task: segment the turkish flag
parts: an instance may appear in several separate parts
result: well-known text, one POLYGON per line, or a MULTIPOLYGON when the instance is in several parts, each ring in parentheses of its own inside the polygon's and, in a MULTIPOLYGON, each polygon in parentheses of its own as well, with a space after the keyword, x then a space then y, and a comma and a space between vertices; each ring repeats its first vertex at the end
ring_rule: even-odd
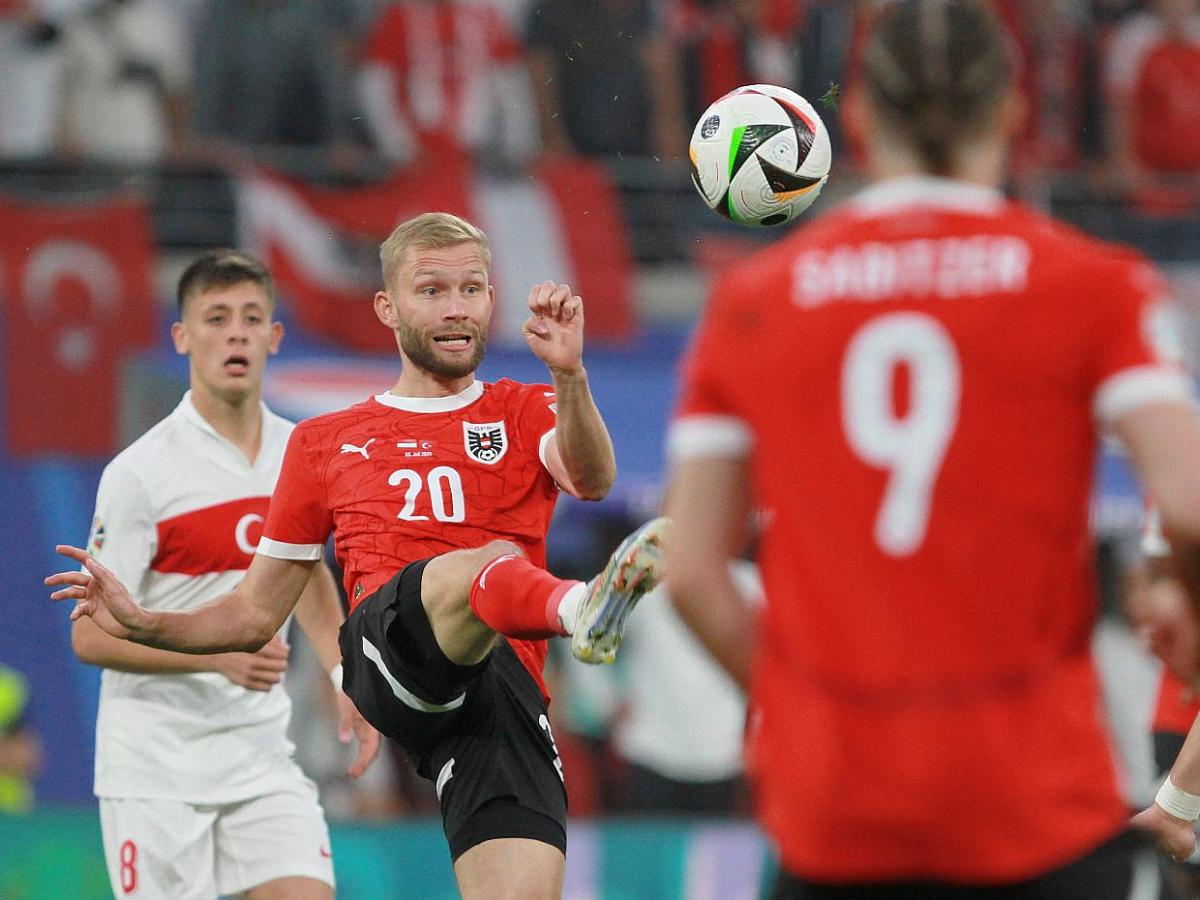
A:
POLYGON ((6 433, 9 450, 18 456, 54 452, 101 455, 115 452, 118 442, 118 382, 124 360, 133 350, 152 341, 154 318, 152 275, 154 248, 148 213, 142 203, 128 198, 87 205, 32 204, 0 198, 0 288, 3 294, 6 433))

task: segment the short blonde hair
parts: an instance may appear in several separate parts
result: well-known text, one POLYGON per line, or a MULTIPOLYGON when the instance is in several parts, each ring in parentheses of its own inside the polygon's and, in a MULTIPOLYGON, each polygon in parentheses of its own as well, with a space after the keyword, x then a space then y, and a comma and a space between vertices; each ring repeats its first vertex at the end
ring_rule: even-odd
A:
POLYGON ((380 246, 380 257, 384 286, 390 288, 398 268, 408 249, 414 247, 439 249, 473 241, 478 246, 486 268, 490 270, 491 257, 490 242, 485 232, 464 219, 449 213, 441 212, 432 212, 419 215, 398 225, 380 246))

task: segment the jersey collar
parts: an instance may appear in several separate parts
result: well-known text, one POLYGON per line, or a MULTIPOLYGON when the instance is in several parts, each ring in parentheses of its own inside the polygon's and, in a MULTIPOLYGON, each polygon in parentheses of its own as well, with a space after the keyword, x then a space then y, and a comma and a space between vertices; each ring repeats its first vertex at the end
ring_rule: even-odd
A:
MULTIPOLYGON (((231 442, 220 434, 212 425, 199 411, 193 402, 193 393, 189 388, 174 411, 192 426, 197 428, 235 450, 239 456, 244 459, 244 454, 231 442)), ((260 405, 262 412, 262 436, 265 445, 268 435, 268 429, 272 427, 273 414, 266 404, 260 401, 260 405)), ((264 456, 260 450, 259 458, 264 456)))
POLYGON ((479 399, 484 394, 484 383, 479 381, 473 381, 466 389, 454 395, 443 397, 404 397, 385 392, 375 395, 374 399, 381 404, 404 411, 422 413, 436 413, 449 412, 464 408, 479 399))
POLYGON ((899 208, 918 206, 942 210, 980 214, 994 214, 1000 211, 1006 202, 1002 192, 992 188, 957 180, 925 175, 913 175, 891 179, 866 187, 851 199, 852 208, 860 214, 875 215, 892 212, 899 208))

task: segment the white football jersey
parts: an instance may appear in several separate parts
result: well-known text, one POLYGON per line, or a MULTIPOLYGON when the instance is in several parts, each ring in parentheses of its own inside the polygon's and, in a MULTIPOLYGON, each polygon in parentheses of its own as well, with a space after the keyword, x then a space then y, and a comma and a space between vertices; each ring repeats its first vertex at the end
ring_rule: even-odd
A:
MULTIPOLYGON (((111 461, 101 476, 89 551, 120 578, 140 604, 149 609, 178 610, 196 607, 236 587, 251 562, 293 424, 263 408, 262 447, 253 466, 233 443, 219 435, 195 408, 189 391, 174 411, 111 461)), ((149 676, 107 669, 102 674, 96 745, 95 788, 96 796, 172 800, 194 803, 230 803, 269 792, 302 776, 293 760, 294 745, 285 737, 292 705, 281 683, 268 692, 249 691, 214 672, 149 676)))

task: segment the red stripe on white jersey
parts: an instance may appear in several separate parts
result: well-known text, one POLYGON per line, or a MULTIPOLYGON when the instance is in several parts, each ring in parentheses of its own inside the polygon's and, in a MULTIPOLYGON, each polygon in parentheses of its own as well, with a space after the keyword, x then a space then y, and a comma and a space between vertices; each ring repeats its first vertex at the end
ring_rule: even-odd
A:
POLYGON ((261 535, 270 500, 269 495, 241 499, 195 510, 162 521, 157 524, 158 550, 150 566, 155 572, 199 575, 215 572, 247 570, 261 535))

